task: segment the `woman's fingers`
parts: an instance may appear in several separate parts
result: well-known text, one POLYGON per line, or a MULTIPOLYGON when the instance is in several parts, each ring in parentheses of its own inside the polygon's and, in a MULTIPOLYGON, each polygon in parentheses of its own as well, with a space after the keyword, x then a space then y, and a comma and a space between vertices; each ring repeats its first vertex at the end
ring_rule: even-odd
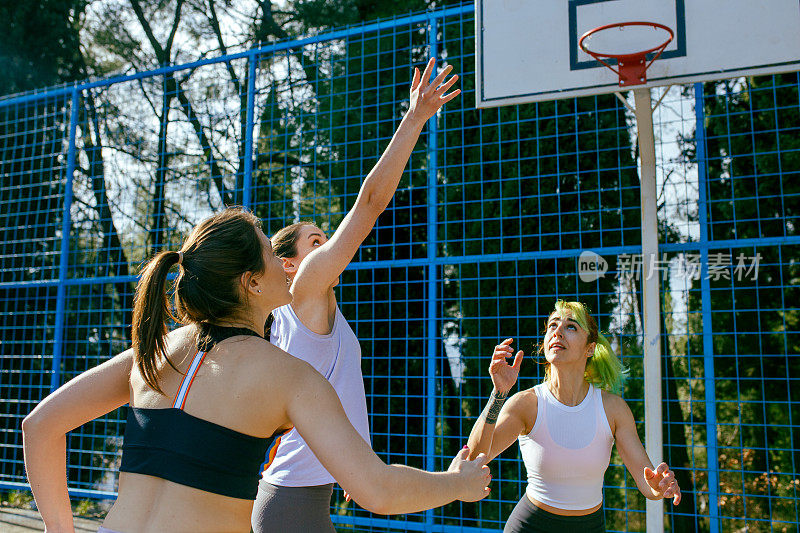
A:
POLYGON ((499 344, 495 346, 494 353, 513 353, 513 350, 510 345, 514 340, 510 338, 506 339, 499 344))
POLYGON ((427 88, 426 84, 432 74, 435 63, 435 58, 431 58, 428 62, 424 71, 422 74, 421 79, 422 84, 421 88, 423 91, 427 88))
POLYGON ((497 347, 493 353, 492 358, 492 362, 504 360, 509 357, 513 356, 513 349, 508 349, 497 347))
POLYGON ((461 91, 457 89, 448 94, 444 93, 451 89, 460 77, 456 75, 446 78, 453 71, 453 65, 445 65, 432 80, 431 78, 436 70, 436 60, 431 58, 418 78, 418 69, 415 68, 411 87, 411 103, 413 108, 419 111, 422 116, 429 118, 445 105, 445 104, 459 95, 461 91))
POLYGON ((489 367, 490 374, 494 375, 502 371, 507 368, 512 369, 518 372, 524 355, 523 351, 518 351, 515 357, 513 348, 509 345, 513 342, 513 338, 507 338, 495 347, 489 367), (509 366, 508 358, 514 356, 513 362, 509 366))
MULTIPOLYGON (((437 92, 440 85, 453 68, 452 65, 446 65, 436 77, 425 89, 425 90, 433 93, 437 92)), ((448 80, 449 83, 452 80, 448 80)), ((449 84, 452 85, 452 83, 449 84)))
POLYGON ((673 472, 669 471, 663 475, 662 479, 659 481, 658 488, 661 491, 666 491, 675 481, 673 472))
POLYGON ((512 367, 513 368, 517 370, 519 370, 524 354, 522 350, 518 351, 513 362, 512 367))
POLYGON ((438 86, 434 92, 435 95, 441 95, 445 93, 450 87, 452 87, 459 78, 458 74, 454 75, 442 84, 438 86))
POLYGON ((411 86, 411 90, 412 92, 417 89, 420 83, 421 79, 420 70, 416 67, 415 67, 411 86))
POLYGON ((679 504, 681 500, 681 494, 679 485, 675 477, 674 472, 670 470, 667 464, 662 462, 655 470, 645 467, 644 472, 645 480, 652 489, 663 497, 673 499, 673 505, 679 504))
POLYGON ((458 89, 446 95, 441 97, 442 105, 446 104, 448 102, 456 97, 461 93, 461 89, 458 89))

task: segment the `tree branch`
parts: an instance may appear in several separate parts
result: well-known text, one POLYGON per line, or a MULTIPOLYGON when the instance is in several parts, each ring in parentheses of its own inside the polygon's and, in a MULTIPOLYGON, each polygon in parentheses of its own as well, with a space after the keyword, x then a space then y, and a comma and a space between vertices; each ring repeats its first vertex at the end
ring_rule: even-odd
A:
POLYGON ((168 64, 167 63, 168 58, 165 57, 165 52, 164 50, 156 38, 149 23, 146 18, 138 0, 130 0, 132 7, 141 26, 156 54, 156 57, 160 65, 168 64))
POLYGON ((167 43, 166 47, 166 51, 168 55, 171 53, 171 50, 178 27, 180 22, 181 16, 181 11, 184 1, 185 0, 178 0, 177 2, 173 24, 167 43))
POLYGON ((176 81, 175 85, 176 93, 182 109, 193 127, 204 154, 206 162, 209 166, 212 180, 213 180, 222 200, 225 205, 233 205, 234 200, 229 192, 226 190, 223 179, 223 173, 216 162, 214 156, 210 139, 207 136, 197 114, 195 113, 192 105, 181 85, 176 81))
MULTIPOLYGON (((222 55, 227 55, 228 53, 226 45, 225 45, 216 11, 214 0, 208 0, 210 16, 209 21, 213 31, 217 39, 222 55)), ((231 78, 231 80, 238 94, 241 94, 241 88, 238 77, 230 62, 225 62, 226 68, 231 78)))

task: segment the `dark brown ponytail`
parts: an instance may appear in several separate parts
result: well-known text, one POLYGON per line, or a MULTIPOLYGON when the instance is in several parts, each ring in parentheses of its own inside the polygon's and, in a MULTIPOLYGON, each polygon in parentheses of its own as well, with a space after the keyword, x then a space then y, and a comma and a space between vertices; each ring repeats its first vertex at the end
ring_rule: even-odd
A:
POLYGON ((164 338, 168 331, 166 323, 167 319, 175 320, 166 294, 167 274, 171 267, 179 262, 180 256, 178 252, 165 251, 158 254, 146 264, 136 288, 132 318, 132 342, 137 366, 144 380, 151 388, 163 394, 158 382, 159 378, 158 361, 163 356, 172 365, 166 355, 164 338))
POLYGON ((205 220, 195 227, 181 248, 181 252, 160 252, 147 263, 137 286, 134 302, 132 331, 134 356, 138 368, 146 383, 161 394, 159 364, 162 358, 175 369, 166 352, 167 319, 175 320, 184 324, 198 324, 202 322, 222 322, 232 319, 248 304, 240 280, 243 273, 261 274, 265 271, 264 251, 258 218, 241 208, 229 208, 205 220), (170 268, 180 262, 181 266, 175 284, 175 305, 177 317, 172 313, 167 294, 167 275, 170 268))

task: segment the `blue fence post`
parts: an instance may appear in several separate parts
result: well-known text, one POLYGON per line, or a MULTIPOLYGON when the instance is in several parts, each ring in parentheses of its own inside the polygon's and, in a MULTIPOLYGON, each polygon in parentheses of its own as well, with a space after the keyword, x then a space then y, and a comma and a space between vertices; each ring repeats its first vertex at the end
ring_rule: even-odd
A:
POLYGON ((252 203, 251 199, 253 160, 253 140, 254 118, 254 103, 255 89, 256 67, 258 60, 258 52, 254 50, 249 54, 248 59, 249 77, 248 75, 246 123, 245 135, 244 172, 243 178, 242 205, 249 209, 252 203))
POLYGON ((695 83, 696 144, 698 181, 698 205, 700 238, 701 270, 701 306, 703 330, 703 355, 707 446, 706 450, 708 474, 710 532, 719 531, 718 519, 719 515, 718 504, 719 476, 717 437, 715 379, 710 280, 708 274, 708 215, 706 151, 705 121, 703 83, 695 83))
POLYGON ((64 188, 64 200, 62 216, 61 240, 55 322, 50 391, 56 390, 61 385, 61 375, 60 368, 64 350, 64 334, 66 298, 66 281, 68 272, 72 198, 73 192, 72 188, 76 157, 75 150, 79 103, 79 93, 77 85, 72 88, 71 99, 71 108, 68 143, 67 165, 64 188))
MULTIPOLYGON (((438 170, 437 149, 437 117, 435 115, 429 119, 427 126, 427 281, 427 335, 426 398, 426 452, 425 469, 435 470, 436 391, 437 333, 437 268, 435 261, 437 254, 437 174, 438 170)), ((438 52, 437 40, 438 26, 438 18, 429 16, 428 38, 429 56, 436 57, 438 52)), ((433 525, 433 510, 429 510, 425 512, 426 524, 433 525)), ((431 75, 433 79, 436 75, 435 70, 431 75)))

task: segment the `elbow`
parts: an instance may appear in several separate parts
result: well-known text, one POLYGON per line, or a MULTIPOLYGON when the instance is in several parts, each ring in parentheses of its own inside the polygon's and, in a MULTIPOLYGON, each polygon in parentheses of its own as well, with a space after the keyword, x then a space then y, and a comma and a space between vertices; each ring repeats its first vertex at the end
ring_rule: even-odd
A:
POLYGON ((27 415, 23 420, 21 426, 23 441, 29 443, 36 439, 36 436, 40 430, 41 426, 41 421, 39 416, 35 412, 27 415))
POLYGON ((35 413, 29 413, 23 420, 21 426, 23 436, 29 435, 35 431, 38 423, 38 418, 35 413))
POLYGON ((370 502, 366 505, 361 505, 367 510, 375 514, 384 515, 389 515, 393 514, 391 495, 387 494, 384 496, 374 496, 370 497, 370 502))
POLYGON ((392 197, 382 193, 373 186, 367 185, 361 194, 359 210, 368 215, 376 219, 386 208, 391 200, 392 197))
POLYGON ((395 513, 392 507, 393 498, 391 492, 381 487, 373 487, 373 490, 370 491, 361 498, 356 499, 357 503, 366 510, 379 515, 389 515, 395 513))
POLYGON ((391 476, 391 472, 388 472, 372 479, 368 490, 363 491, 357 496, 353 494, 353 499, 363 508, 375 514, 386 515, 395 514, 397 511, 394 505, 396 498, 394 494, 390 483, 386 482, 391 476))
POLYGON ((42 410, 36 408, 24 418, 21 424, 21 429, 23 436, 24 442, 31 442, 41 440, 54 431, 53 425, 48 423, 48 418, 42 410))

